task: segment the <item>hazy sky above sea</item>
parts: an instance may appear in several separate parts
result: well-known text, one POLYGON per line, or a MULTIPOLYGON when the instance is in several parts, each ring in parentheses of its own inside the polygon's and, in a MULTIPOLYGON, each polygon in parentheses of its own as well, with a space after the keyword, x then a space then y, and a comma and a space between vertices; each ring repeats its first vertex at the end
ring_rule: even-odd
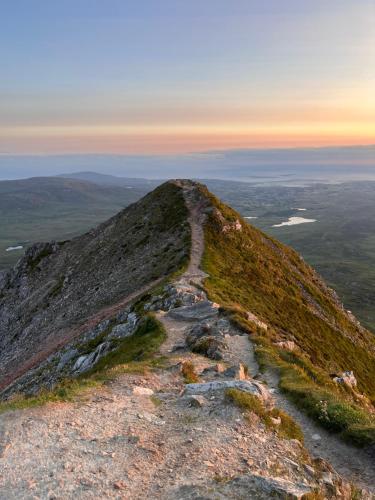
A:
POLYGON ((170 154, 236 148, 257 148, 365 144, 375 143, 375 0, 105 0, 14 0, 1 2, 0 23, 0 155, 33 154, 102 153, 121 154, 170 154))

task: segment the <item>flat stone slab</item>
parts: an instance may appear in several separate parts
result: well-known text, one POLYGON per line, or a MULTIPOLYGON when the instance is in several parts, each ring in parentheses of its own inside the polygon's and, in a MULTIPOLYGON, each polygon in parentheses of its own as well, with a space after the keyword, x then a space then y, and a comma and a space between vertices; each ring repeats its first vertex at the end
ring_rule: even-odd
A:
POLYGON ((213 391, 225 390, 229 388, 233 388, 258 396, 264 399, 268 399, 269 395, 267 389, 257 382, 236 380, 229 380, 225 381, 214 381, 202 383, 186 384, 184 393, 187 395, 205 394, 205 393, 213 391))
POLYGON ((183 321, 199 321, 215 317, 218 315, 219 305, 210 301, 201 301, 189 306, 184 306, 173 309, 169 311, 168 315, 173 318, 183 321))

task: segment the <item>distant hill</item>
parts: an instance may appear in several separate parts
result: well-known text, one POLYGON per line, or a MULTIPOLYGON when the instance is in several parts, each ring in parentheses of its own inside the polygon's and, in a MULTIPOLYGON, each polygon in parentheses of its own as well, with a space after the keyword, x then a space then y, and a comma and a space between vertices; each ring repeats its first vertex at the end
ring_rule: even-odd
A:
POLYGON ((45 208, 54 207, 58 204, 81 206, 89 203, 108 202, 125 205, 137 200, 140 196, 144 195, 147 190, 145 183, 142 187, 138 187, 134 191, 114 184, 100 187, 98 183, 91 182, 86 179, 78 179, 54 177, 36 177, 22 180, 0 181, 0 210, 5 211, 32 209, 41 207, 45 208))
POLYGON ((57 177, 61 177, 80 180, 87 181, 95 183, 99 185, 118 186, 134 189, 134 188, 143 189, 153 189, 162 182, 158 180, 154 180, 139 178, 131 178, 115 176, 111 175, 88 171, 85 172, 81 172, 62 174, 57 177))
POLYGON ((140 183, 130 189, 120 185, 102 185, 85 180, 59 177, 35 177, 27 179, 0 182, 0 269, 14 265, 23 252, 24 248, 34 242, 43 241, 69 239, 86 231, 93 226, 109 218, 123 208, 136 201, 147 193, 153 187, 140 183), (24 247, 8 251, 6 250, 14 247, 24 247))

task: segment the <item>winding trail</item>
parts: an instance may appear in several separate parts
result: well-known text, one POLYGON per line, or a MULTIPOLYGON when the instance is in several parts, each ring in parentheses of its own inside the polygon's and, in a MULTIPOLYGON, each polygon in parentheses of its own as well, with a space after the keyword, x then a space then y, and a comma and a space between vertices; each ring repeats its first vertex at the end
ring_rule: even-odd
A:
MULTIPOLYGON (((278 390, 278 377, 276 373, 269 371, 261 376, 272 391, 276 406, 284 410, 298 422, 304 434, 306 447, 313 457, 321 457, 328 461, 342 476, 375 493, 375 458, 363 450, 350 446, 318 425, 296 407, 278 390)), ((203 227, 205 216, 199 203, 194 203, 193 188, 182 184, 186 203, 190 213, 189 220, 191 226, 192 242, 190 264, 180 281, 201 284, 204 278, 208 276, 200 267, 201 262, 204 251, 204 231, 203 227)), ((248 336, 236 335, 226 335, 226 341, 228 348, 224 361, 229 364, 241 363, 248 366, 250 375, 254 377, 259 374, 259 367, 255 357, 253 344, 248 336)), ((188 329, 185 322, 177 322, 166 315, 160 318, 170 335, 166 344, 171 351, 175 345, 182 343, 188 329)))
POLYGON ((356 448, 347 444, 333 434, 327 431, 316 423, 300 410, 282 394, 278 387, 278 375, 274 372, 269 371, 262 376, 268 383, 269 388, 271 389, 277 406, 287 412, 299 424, 303 431, 305 440, 305 445, 313 457, 321 457, 330 462, 337 472, 344 477, 349 479, 358 486, 365 488, 375 493, 375 457, 364 450, 356 448))

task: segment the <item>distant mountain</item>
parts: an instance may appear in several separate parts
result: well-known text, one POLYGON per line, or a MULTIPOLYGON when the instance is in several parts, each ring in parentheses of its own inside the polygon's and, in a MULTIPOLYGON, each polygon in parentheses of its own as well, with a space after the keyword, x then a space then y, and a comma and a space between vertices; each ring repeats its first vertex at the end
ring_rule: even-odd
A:
POLYGON ((62 174, 57 177, 61 177, 80 180, 87 181, 95 183, 99 185, 120 186, 132 189, 134 188, 147 189, 152 189, 159 185, 162 181, 139 178, 132 178, 122 177, 105 174, 94 172, 86 171, 88 172, 81 172, 62 174))
POLYGON ((83 179, 77 179, 53 177, 36 177, 22 180, 0 181, 0 211, 10 211, 14 209, 21 210, 27 210, 37 208, 43 208, 47 209, 51 206, 55 207, 59 204, 74 206, 85 205, 91 203, 106 202, 119 202, 125 206, 134 201, 147 192, 146 185, 143 189, 127 190, 120 186, 110 185, 104 186, 100 186, 96 183, 83 179))

